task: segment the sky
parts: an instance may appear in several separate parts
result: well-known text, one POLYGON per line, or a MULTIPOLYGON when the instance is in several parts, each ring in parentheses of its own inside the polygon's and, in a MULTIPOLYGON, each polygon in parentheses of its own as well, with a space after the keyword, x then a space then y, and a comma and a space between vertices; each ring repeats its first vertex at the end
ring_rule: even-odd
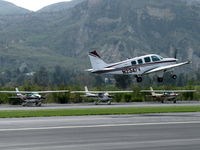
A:
POLYGON ((48 5, 55 3, 66 1, 72 1, 70 0, 4 0, 10 2, 18 6, 28 9, 32 11, 36 11, 48 5))

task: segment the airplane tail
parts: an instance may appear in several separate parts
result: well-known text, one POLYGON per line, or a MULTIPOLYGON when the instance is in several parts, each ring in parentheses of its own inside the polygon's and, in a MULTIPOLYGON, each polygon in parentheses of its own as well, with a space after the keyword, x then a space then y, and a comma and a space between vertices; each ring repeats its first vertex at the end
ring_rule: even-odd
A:
POLYGON ((87 87, 88 86, 83 87, 85 88, 85 91, 86 95, 89 95, 90 93, 87 87))
POLYGON ((88 90, 87 86, 83 87, 85 88, 85 92, 88 92, 88 90))
POLYGON ((17 93, 20 93, 18 88, 15 88, 17 93))
POLYGON ((19 90, 18 88, 14 88, 16 89, 16 93, 19 97, 20 96, 22 95, 19 90))
POLYGON ((94 70, 99 70, 107 66, 108 64, 104 62, 96 51, 96 50, 89 52, 89 56, 93 71, 94 70))
POLYGON ((151 93, 153 95, 155 95, 155 93, 152 87, 150 87, 151 93))

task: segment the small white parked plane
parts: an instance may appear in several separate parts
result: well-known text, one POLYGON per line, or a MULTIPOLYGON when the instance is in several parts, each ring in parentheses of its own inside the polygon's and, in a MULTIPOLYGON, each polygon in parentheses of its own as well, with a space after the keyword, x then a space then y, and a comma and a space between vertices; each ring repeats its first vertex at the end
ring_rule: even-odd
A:
POLYGON ((82 95, 80 96, 85 97, 97 99, 99 100, 95 102, 96 105, 100 103, 101 102, 105 102, 109 105, 111 104, 111 100, 113 96, 109 95, 111 94, 118 93, 131 93, 134 91, 89 91, 86 85, 85 87, 85 91, 71 91, 71 93, 84 93, 87 95, 82 95))
POLYGON ((33 104, 35 104, 35 106, 41 106, 42 102, 42 101, 46 98, 40 94, 56 93, 67 92, 68 92, 68 90, 64 90, 48 91, 19 91, 17 87, 16 90, 17 91, 0 91, 0 93, 12 93, 16 94, 16 97, 10 97, 13 98, 18 98, 22 100, 22 106, 29 106, 33 104))
POLYGON ((151 97, 154 98, 161 99, 162 101, 160 102, 164 103, 164 100, 173 100, 174 103, 176 103, 176 99, 178 95, 179 96, 178 92, 179 93, 190 92, 196 92, 196 90, 153 90, 152 86, 151 88, 150 86, 150 90, 142 90, 139 92, 149 92, 152 94, 150 95, 146 95, 151 97))
POLYGON ((154 73, 156 72, 158 77, 157 78, 158 82, 162 82, 163 81, 163 77, 165 72, 169 71, 171 72, 171 76, 174 80, 178 77, 174 74, 172 74, 172 70, 173 68, 188 64, 190 63, 190 61, 180 62, 182 63, 177 63, 178 59, 174 58, 164 58, 160 56, 155 54, 151 54, 133 58, 122 61, 115 63, 108 64, 103 61, 98 53, 95 50, 91 52, 90 51, 89 56, 92 67, 92 69, 88 69, 85 71, 88 71, 92 73, 103 74, 123 74, 127 75, 129 74, 133 75, 137 78, 137 82, 142 82, 142 76, 147 74, 154 73))

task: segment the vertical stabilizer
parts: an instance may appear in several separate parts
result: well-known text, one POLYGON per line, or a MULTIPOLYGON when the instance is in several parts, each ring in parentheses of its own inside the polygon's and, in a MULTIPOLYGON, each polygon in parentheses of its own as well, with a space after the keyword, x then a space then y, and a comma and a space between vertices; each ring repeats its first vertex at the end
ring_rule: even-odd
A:
POLYGON ((83 87, 85 88, 85 92, 89 93, 88 92, 88 90, 87 86, 83 87))
POLYGON ((83 87, 85 88, 85 91, 86 95, 90 95, 90 93, 87 87, 88 86, 83 87))
POLYGON ((155 93, 152 87, 150 87, 151 93, 153 95, 155 95, 155 93))
POLYGON ((20 92, 18 88, 14 88, 16 89, 16 95, 20 97, 21 99, 22 94, 20 92))
POLYGON ((92 69, 97 70, 99 70, 107 66, 107 64, 102 60, 100 56, 96 51, 96 50, 89 52, 89 56, 92 67, 92 69))
POLYGON ((15 88, 17 93, 20 93, 18 88, 15 88))

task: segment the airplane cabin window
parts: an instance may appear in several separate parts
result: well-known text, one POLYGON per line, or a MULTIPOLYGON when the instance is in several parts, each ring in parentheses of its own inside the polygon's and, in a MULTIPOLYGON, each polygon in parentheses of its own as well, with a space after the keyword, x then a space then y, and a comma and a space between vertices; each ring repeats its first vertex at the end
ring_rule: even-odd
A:
POLYGON ((156 56, 151 56, 153 62, 154 61, 160 61, 160 58, 156 56))
POLYGON ((144 59, 146 63, 151 62, 150 57, 145 57, 144 59))
POLYGON ((137 60, 138 64, 142 64, 143 63, 142 59, 138 59, 140 60, 137 60))
POLYGON ((131 63, 132 65, 136 65, 136 61, 132 61, 131 63))

